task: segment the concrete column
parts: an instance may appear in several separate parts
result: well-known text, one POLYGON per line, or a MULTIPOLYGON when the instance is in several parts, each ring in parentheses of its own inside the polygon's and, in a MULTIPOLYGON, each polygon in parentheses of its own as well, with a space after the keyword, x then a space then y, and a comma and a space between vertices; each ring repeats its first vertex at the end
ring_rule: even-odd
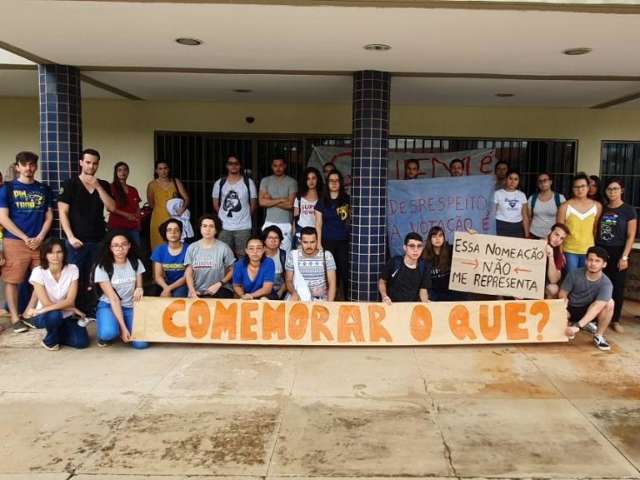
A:
POLYGON ((391 74, 385 72, 373 71, 359 71, 354 74, 353 92, 352 165, 352 184, 351 188, 352 208, 352 224, 349 261, 350 269, 350 299, 354 301, 378 301, 377 283, 384 263, 386 247, 386 191, 388 148, 391 74))
MULTIPOLYGON (((52 64, 38 65, 40 116, 40 158, 39 165, 42 181, 50 186, 56 196, 62 183, 72 175, 78 172, 80 154, 82 149, 81 94, 79 70, 75 67, 52 64)), ((52 234, 58 236, 60 232, 57 214, 52 234)))

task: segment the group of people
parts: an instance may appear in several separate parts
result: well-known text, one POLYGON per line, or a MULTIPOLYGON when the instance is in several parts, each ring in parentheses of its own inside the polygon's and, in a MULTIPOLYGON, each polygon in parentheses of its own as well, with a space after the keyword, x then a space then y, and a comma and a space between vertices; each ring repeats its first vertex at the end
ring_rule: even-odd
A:
MULTIPOLYGON (((552 175, 544 171, 536 176, 537 191, 529 196, 519 189, 520 173, 503 161, 498 161, 493 168, 496 180, 494 198, 497 235, 519 238, 547 239, 546 297, 567 299, 569 315, 572 323, 568 330, 568 336, 574 336, 578 328, 585 329, 594 335, 594 344, 604 350, 610 349, 603 334, 609 325, 619 334, 625 330, 620 322, 624 297, 624 289, 631 251, 637 234, 637 215, 634 208, 624 201, 624 181, 619 178, 612 178, 605 182, 603 192, 600 191, 600 178, 580 173, 574 176, 571 183, 572 191, 569 199, 552 189, 553 181, 552 175)), ((450 176, 464 176, 464 162, 455 158, 449 165, 450 176)), ((417 179, 419 170, 417 161, 408 161, 405 171, 405 179, 417 179)), ((424 256, 428 264, 434 265, 429 249, 442 240, 433 241, 432 231, 428 233, 424 256)), ((380 292, 384 299, 386 290, 384 273, 380 283, 380 292)), ((386 270, 398 273, 403 271, 388 265, 386 270)), ((415 264, 407 252, 404 263, 415 264)), ((405 252, 413 244, 405 239, 405 252)), ((422 297, 416 289, 414 300, 422 297)), ((447 244, 445 255, 450 256, 450 248, 447 244)))
MULTIPOLYGON (((271 161, 272 175, 262 179, 259 187, 245 174, 239 157, 230 154, 225 160, 226 175, 216 181, 211 191, 213 214, 204 214, 196 223, 201 238, 193 243, 188 193, 183 183, 172 176, 168 163, 156 162, 154 180, 146 187, 150 217, 149 238, 153 280, 159 296, 324 301, 348 298, 348 246, 352 205, 341 173, 329 162, 321 171, 311 166, 304 171, 300 185, 286 174, 287 162, 280 157, 271 161), (258 205, 266 210, 265 223, 258 228, 253 223, 258 205)), ((127 183, 129 168, 125 162, 116 163, 111 184, 96 177, 101 155, 95 149, 85 149, 80 157, 80 173, 65 181, 56 200, 65 240, 48 237, 53 221, 54 198, 49 187, 34 179, 39 159, 33 152, 19 152, 15 164, 17 178, 5 182, 0 192, 0 223, 4 230, 2 269, 7 305, 15 333, 32 328, 46 328, 43 347, 54 351, 65 345, 81 348, 88 346, 87 323, 96 319, 98 346, 106 346, 119 337, 136 348, 146 348, 146 342, 132 341, 133 306, 144 294, 144 261, 139 255, 141 219, 145 214, 138 191, 127 183), (34 290, 25 309, 18 308, 18 293, 27 281, 34 290), (104 210, 109 212, 108 223, 104 219, 104 210)), ((608 347, 603 335, 611 320, 618 332, 625 275, 637 224, 634 210, 622 200, 624 184, 618 179, 607 181, 605 205, 587 195, 589 179, 580 173, 573 181, 573 196, 568 200, 551 190, 552 180, 548 173, 538 175, 538 192, 527 198, 518 188, 520 175, 503 162, 496 164, 496 226, 499 235, 547 239, 547 296, 567 298, 573 325, 567 335, 575 335, 575 327, 593 331, 597 347, 608 347)), ((405 236, 404 255, 389 259, 377 285, 383 302, 467 300, 466 295, 449 289, 452 250, 441 227, 433 227, 425 240, 415 231, 405 236)), ((418 164, 409 160, 406 166, 406 178, 417 178, 418 164)), ((453 176, 464 175, 463 162, 454 160, 450 168, 453 176)))

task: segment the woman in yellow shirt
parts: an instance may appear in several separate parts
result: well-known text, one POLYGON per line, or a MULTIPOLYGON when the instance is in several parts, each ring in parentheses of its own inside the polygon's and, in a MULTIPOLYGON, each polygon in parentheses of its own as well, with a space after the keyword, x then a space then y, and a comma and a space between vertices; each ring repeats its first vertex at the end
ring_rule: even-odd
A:
POLYGON ((557 222, 566 225, 571 233, 565 240, 563 246, 566 259, 566 273, 585 266, 586 253, 589 248, 594 245, 598 220, 602 212, 602 205, 596 201, 588 198, 589 186, 589 179, 585 173, 577 173, 572 182, 572 197, 558 208, 557 222))

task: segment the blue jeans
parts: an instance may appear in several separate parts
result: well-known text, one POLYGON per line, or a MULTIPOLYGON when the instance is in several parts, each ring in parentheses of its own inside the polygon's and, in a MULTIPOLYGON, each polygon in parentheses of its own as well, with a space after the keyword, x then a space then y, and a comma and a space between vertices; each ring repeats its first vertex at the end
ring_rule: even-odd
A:
POLYGON ((89 316, 95 316, 95 295, 91 290, 92 282, 91 275, 91 271, 99 243, 95 242, 84 242, 83 246, 78 249, 73 248, 69 242, 65 241, 68 259, 68 263, 76 265, 79 270, 78 293, 76 301, 77 308, 89 316))
POLYGON ((574 270, 585 266, 586 259, 586 255, 564 252, 566 260, 566 273, 569 273, 574 270))
POLYGON ((171 292, 172 296, 173 297, 180 298, 184 298, 188 297, 188 287, 185 285, 181 285, 183 286, 178 287, 171 292))
POLYGON ((43 341, 48 346, 63 345, 75 348, 82 349, 89 347, 89 339, 87 329, 77 325, 77 318, 71 316, 64 319, 61 311, 52 311, 34 317, 33 321, 36 327, 47 329, 46 335, 43 341))
MULTIPOLYGON (((97 307, 96 313, 97 335, 97 339, 102 342, 107 342, 112 341, 120 336, 120 329, 118 321, 113 312, 110 304, 99 300, 97 307)), ((127 307, 121 307, 126 327, 132 333, 133 315, 133 308, 127 307)), ((131 344, 133 348, 139 349, 143 349, 149 346, 148 342, 132 341, 131 344)))

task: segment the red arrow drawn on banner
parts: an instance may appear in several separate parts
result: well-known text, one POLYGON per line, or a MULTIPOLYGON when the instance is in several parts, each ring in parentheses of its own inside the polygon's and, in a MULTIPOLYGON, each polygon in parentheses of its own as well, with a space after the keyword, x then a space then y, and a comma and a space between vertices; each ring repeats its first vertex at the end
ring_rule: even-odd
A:
POLYGON ((522 268, 521 267, 517 267, 514 269, 515 273, 519 274, 521 272, 531 272, 531 270, 522 268))
POLYGON ((476 269, 477 269, 479 265, 479 263, 478 259, 475 259, 475 262, 469 262, 463 261, 460 263, 467 265, 473 265, 475 270, 476 269))

